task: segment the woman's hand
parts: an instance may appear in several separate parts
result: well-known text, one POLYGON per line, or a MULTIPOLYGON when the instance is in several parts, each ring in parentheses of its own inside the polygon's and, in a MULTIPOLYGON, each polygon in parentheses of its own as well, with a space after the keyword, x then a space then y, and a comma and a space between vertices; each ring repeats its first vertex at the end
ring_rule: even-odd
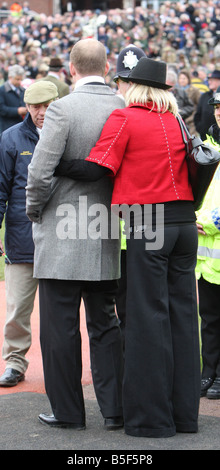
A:
POLYGON ((197 223, 197 227, 198 231, 199 234, 206 235, 205 231, 203 230, 203 226, 201 224, 197 223))

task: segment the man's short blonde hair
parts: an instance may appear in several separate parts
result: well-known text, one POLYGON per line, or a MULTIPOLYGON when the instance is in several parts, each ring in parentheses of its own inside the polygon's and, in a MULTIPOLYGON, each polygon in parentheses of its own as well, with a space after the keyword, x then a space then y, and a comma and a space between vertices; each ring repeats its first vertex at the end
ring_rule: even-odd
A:
POLYGON ((107 60, 107 56, 105 46, 101 42, 91 38, 92 39, 82 39, 77 42, 73 47, 70 54, 70 61, 74 66, 76 70, 79 74, 83 76, 94 75, 105 76, 105 69, 107 60))

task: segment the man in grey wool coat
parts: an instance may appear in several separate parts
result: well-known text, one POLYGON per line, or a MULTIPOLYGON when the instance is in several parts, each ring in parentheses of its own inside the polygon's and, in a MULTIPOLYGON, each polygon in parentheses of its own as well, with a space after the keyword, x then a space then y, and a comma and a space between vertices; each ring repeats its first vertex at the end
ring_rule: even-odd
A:
POLYGON ((113 110, 124 107, 124 103, 105 83, 104 79, 109 67, 107 60, 105 47, 96 39, 82 39, 74 45, 70 55, 70 71, 75 83, 75 88, 72 93, 51 104, 47 111, 40 140, 36 148, 28 171, 27 194, 27 214, 33 222, 33 237, 35 246, 34 265, 34 276, 39 279, 40 311, 40 334, 46 392, 52 408, 52 415, 40 414, 39 421, 50 426, 69 427, 76 429, 85 429, 85 410, 81 379, 82 372, 81 343, 79 324, 79 311, 82 298, 84 302, 89 337, 92 374, 95 391, 106 429, 117 429, 123 426, 122 397, 123 354, 121 332, 115 312, 115 295, 117 288, 117 280, 120 276, 120 237, 103 236, 94 217, 96 210, 108 215, 111 223, 111 209, 112 181, 108 176, 91 183, 75 181, 67 177, 54 177, 55 168, 61 160, 85 159, 101 134, 102 127, 113 110))

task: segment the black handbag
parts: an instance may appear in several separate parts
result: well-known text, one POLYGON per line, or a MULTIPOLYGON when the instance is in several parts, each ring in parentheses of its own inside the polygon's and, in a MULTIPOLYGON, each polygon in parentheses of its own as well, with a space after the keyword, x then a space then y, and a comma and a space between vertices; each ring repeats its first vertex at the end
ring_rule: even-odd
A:
POLYGON ((188 167, 189 177, 190 184, 191 184, 194 197, 194 209, 198 211, 201 206, 206 193, 211 182, 216 169, 220 160, 220 152, 215 149, 202 141, 199 137, 190 134, 184 122, 181 117, 177 114, 177 119, 179 123, 181 130, 186 149, 186 158, 188 167))

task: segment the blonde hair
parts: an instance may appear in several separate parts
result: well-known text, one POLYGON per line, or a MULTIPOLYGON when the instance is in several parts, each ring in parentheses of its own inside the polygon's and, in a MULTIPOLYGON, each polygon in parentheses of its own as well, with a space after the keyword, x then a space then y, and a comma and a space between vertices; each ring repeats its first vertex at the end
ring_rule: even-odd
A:
POLYGON ((95 39, 91 38, 86 38, 78 41, 73 47, 70 54, 70 61, 75 67, 78 73, 82 75, 100 75, 104 77, 105 73, 105 69, 107 60, 107 56, 105 46, 99 41, 95 39))
POLYGON ((128 89, 125 95, 125 100, 126 106, 132 103, 138 103, 147 105, 148 102, 152 102, 152 110, 156 106, 158 112, 164 113, 167 111, 169 111, 176 116, 178 113, 178 105, 175 96, 170 91, 143 85, 132 83, 128 89))

